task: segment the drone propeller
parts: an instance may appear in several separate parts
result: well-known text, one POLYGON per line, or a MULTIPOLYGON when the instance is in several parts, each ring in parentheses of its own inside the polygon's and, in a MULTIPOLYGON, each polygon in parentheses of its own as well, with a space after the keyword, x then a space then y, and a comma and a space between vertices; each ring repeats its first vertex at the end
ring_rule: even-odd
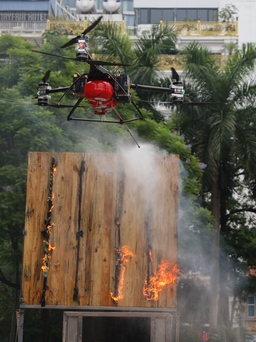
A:
POLYGON ((101 20, 103 16, 101 16, 95 21, 86 29, 79 35, 73 38, 68 42, 62 46, 61 47, 61 48, 65 48, 72 45, 77 43, 77 41, 82 35, 86 35, 89 32, 95 27, 96 27, 101 20))
POLYGON ((43 78, 42 79, 43 83, 46 83, 50 76, 51 70, 48 70, 45 74, 43 78))
POLYGON ((129 66, 129 64, 115 63, 103 61, 89 59, 85 59, 83 60, 67 56, 58 55, 41 51, 36 50, 32 49, 31 51, 42 54, 56 57, 81 62, 85 62, 89 64, 96 65, 114 66, 129 66))

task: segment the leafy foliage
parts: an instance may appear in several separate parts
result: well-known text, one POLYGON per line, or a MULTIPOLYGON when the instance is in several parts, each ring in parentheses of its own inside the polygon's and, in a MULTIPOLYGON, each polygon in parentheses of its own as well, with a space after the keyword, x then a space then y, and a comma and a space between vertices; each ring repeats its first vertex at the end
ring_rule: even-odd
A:
POLYGON ((234 15, 235 15, 239 12, 238 11, 237 7, 233 4, 227 4, 219 11, 218 15, 218 19, 221 21, 226 22, 234 21, 235 20, 234 15))

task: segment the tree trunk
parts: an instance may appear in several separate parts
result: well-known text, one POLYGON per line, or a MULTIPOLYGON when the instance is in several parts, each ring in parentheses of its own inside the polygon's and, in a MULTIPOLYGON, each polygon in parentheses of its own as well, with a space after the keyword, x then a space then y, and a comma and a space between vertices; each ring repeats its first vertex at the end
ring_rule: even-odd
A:
POLYGON ((218 324, 222 326, 228 327, 230 326, 229 309, 229 299, 228 278, 228 271, 226 263, 226 258, 221 258, 220 256, 220 268, 219 272, 220 276, 219 289, 219 307, 218 324))
POLYGON ((210 284, 211 288, 210 299, 210 310, 209 321, 211 329, 217 326, 218 320, 219 296, 219 253, 220 231, 220 194, 219 183, 218 181, 219 177, 216 177, 216 181, 213 185, 211 193, 211 209, 213 217, 213 229, 211 251, 211 280, 210 284))

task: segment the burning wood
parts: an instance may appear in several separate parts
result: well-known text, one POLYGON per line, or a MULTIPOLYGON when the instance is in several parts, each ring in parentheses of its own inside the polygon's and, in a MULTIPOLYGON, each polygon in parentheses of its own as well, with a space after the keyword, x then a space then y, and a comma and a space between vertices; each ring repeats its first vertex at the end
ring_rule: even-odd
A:
POLYGON ((47 279, 49 268, 49 260, 51 256, 51 252, 55 249, 50 243, 50 235, 52 228, 54 224, 51 220, 51 216, 53 208, 54 208, 53 201, 54 197, 53 188, 53 182, 54 174, 56 173, 57 169, 57 162, 55 158, 52 158, 51 166, 50 169, 49 192, 49 194, 47 200, 47 206, 48 208, 47 213, 47 217, 45 221, 46 228, 41 232, 44 239, 43 241, 45 245, 44 246, 44 255, 42 259, 42 264, 41 268, 43 272, 44 279, 43 284, 43 288, 41 300, 41 306, 44 307, 45 305, 45 293, 48 288, 47 283, 47 279))
POLYGON ((146 280, 144 284, 143 290, 143 294, 146 298, 148 300, 153 301, 157 301, 159 297, 159 292, 163 290, 164 286, 165 286, 176 281, 179 270, 176 264, 173 264, 167 261, 163 260, 159 266, 158 265, 158 270, 154 272, 154 275, 150 277, 149 281, 146 280))
POLYGON ((111 298, 116 302, 119 300, 124 298, 122 292, 124 284, 124 279, 126 266, 130 259, 136 255, 130 251, 129 251, 127 246, 123 246, 115 249, 116 253, 116 269, 115 284, 115 288, 113 293, 111 293, 111 298))

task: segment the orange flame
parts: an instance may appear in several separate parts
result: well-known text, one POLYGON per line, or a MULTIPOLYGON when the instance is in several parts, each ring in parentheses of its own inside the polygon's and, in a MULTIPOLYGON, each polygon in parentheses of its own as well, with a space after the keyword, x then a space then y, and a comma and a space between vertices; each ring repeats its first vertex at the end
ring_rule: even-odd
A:
POLYGON ((126 266, 131 257, 133 257, 136 255, 130 251, 129 251, 127 246, 122 246, 124 247, 116 248, 116 252, 119 257, 116 261, 116 265, 119 265, 120 272, 118 278, 118 285, 114 292, 115 293, 111 293, 111 298, 115 301, 117 301, 124 298, 122 292, 124 285, 124 279, 126 266))
MULTIPOLYGON (((45 244, 44 255, 42 259, 42 264, 41 268, 44 274, 44 277, 47 277, 47 275, 49 268, 48 264, 50 257, 51 259, 51 255, 52 251, 57 247, 52 246, 50 242, 49 241, 49 236, 48 239, 44 239, 43 241, 45 244)), ((50 196, 48 199, 49 202, 50 200, 51 206, 48 211, 48 213, 51 213, 54 207, 53 203, 54 197, 55 199, 55 195, 52 190, 50 196)), ((54 222, 51 222, 51 223, 47 225, 45 232, 45 233, 49 235, 50 234, 52 229, 55 225, 54 222)), ((53 178, 57 170, 56 164, 55 163, 53 166, 53 178)))
POLYGON ((148 252, 148 256, 150 261, 152 262, 153 260, 153 254, 151 248, 148 252))
POLYGON ((149 281, 145 280, 143 290, 143 295, 145 296, 147 300, 156 301, 158 300, 159 296, 159 292, 162 291, 163 287, 167 285, 176 281, 179 270, 176 264, 173 264, 167 261, 163 260, 159 266, 157 271, 155 271, 153 276, 151 276, 149 281))
POLYGON ((41 266, 41 269, 45 272, 49 270, 49 267, 47 266, 41 266))
POLYGON ((57 247, 52 246, 49 242, 48 251, 50 252, 56 248, 57 247))

